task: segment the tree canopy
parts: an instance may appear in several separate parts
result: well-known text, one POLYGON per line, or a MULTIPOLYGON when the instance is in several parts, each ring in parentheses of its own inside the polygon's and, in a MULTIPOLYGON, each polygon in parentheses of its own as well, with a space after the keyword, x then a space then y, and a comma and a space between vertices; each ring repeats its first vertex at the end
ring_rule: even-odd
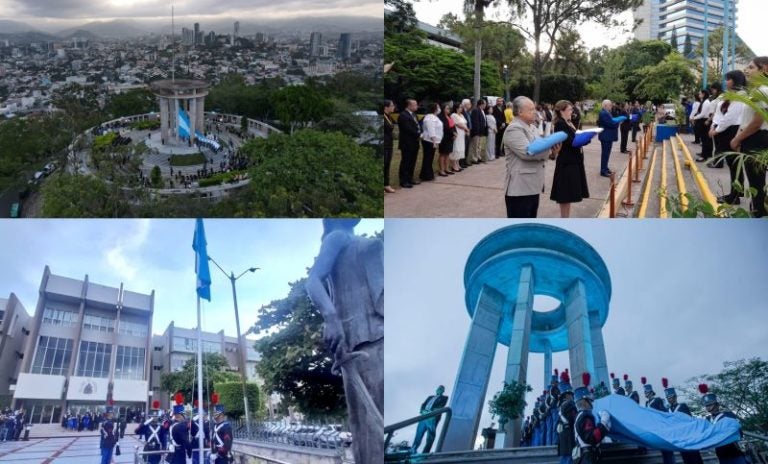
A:
MULTIPOLYGON (((184 393, 185 401, 191 403, 197 398, 197 375, 196 356, 192 356, 184 365, 180 371, 162 374, 160 380, 160 386, 162 390, 171 394, 178 392, 184 393)), ((236 382, 239 387, 240 376, 233 372, 229 371, 229 364, 225 357, 218 353, 203 353, 203 393, 204 401, 208 402, 213 391, 213 384, 236 382)))

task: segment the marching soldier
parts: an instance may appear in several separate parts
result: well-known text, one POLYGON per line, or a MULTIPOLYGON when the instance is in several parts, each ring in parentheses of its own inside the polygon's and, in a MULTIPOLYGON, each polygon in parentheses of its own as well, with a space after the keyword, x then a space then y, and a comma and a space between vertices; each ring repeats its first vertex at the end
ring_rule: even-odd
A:
MULTIPOLYGON (((684 403, 678 403, 675 389, 671 387, 668 387, 668 378, 662 378, 662 384, 664 388, 664 392, 669 405, 668 411, 672 413, 680 412, 690 416, 692 415, 688 406, 684 403)), ((680 453, 683 460, 684 464, 703 464, 703 461, 700 455, 699 451, 684 451, 680 453)))
POLYGON ((646 382, 646 377, 641 377, 641 382, 644 388, 644 394, 646 398, 645 406, 664 412, 668 411, 664 406, 663 400, 655 395, 652 385, 646 382))
MULTIPOLYGON (((232 428, 230 424, 225 417, 225 410, 223 405, 215 404, 215 410, 214 414, 215 424, 211 441, 212 447, 212 452, 210 458, 211 464, 227 464, 232 462, 230 453, 233 439, 232 428)), ((215 393, 212 400, 218 398, 215 393)))
POLYGON ((530 416, 527 416, 524 421, 521 428, 521 434, 520 447, 527 447, 529 446, 528 437, 528 431, 530 420, 530 416))
POLYGON ((626 396, 625 390, 621 387, 620 382, 620 380, 614 376, 616 375, 612 372, 611 371, 610 376, 612 380, 613 393, 616 394, 623 395, 621 396, 626 396))
POLYGON ((624 374, 623 379, 624 377, 625 385, 626 396, 633 400, 639 405, 639 396, 638 392, 633 390, 633 385, 632 381, 628 379, 628 374, 624 374))
MULTIPOLYGON (((168 428, 159 423, 158 419, 160 415, 159 406, 159 401, 155 400, 152 405, 152 410, 148 419, 136 429, 134 433, 138 435, 143 435, 145 442, 143 449, 146 452, 165 450, 167 446, 168 428)), ((161 454, 151 454, 144 457, 143 462, 151 464, 159 464, 161 459, 161 454)))
POLYGON ((607 411, 599 411, 600 423, 597 422, 592 412, 592 398, 588 389, 590 378, 590 373, 583 373, 582 378, 584 386, 576 389, 574 393, 575 404, 579 411, 574 422, 575 438, 576 444, 579 450, 577 464, 597 464, 600 460, 599 449, 599 445, 611 429, 610 416, 607 411))
MULTIPOLYGON (((721 411, 719 402, 715 394, 708 392, 708 386, 705 384, 699 384, 699 391, 703 395, 701 400, 706 409, 709 414, 709 419, 713 424, 724 418, 730 418, 738 421, 738 417, 730 411, 721 411)), ((737 442, 733 442, 714 449, 721 464, 747 464, 744 454, 739 447, 737 442)))
POLYGON ((204 423, 203 427, 204 449, 208 449, 210 446, 210 425, 207 414, 204 409, 201 413, 197 406, 197 399, 194 403, 192 422, 190 427, 191 437, 192 459, 194 464, 200 464, 199 441, 200 431, 199 424, 200 414, 202 414, 204 423))
POLYGON ((541 446, 545 446, 550 445, 549 440, 549 422, 547 412, 547 408, 546 403, 547 399, 546 390, 540 398, 539 413, 541 428, 541 446))
POLYGON ((180 392, 175 395, 175 404, 173 407, 173 422, 169 427, 170 441, 169 448, 170 464, 186 464, 187 457, 191 457, 191 445, 189 441, 189 432, 184 412, 183 396, 180 392))
POLYGON ((558 455, 560 458, 560 464, 572 464, 572 452, 575 445, 574 424, 576 416, 578 412, 573 399, 573 391, 571 386, 568 372, 564 371, 561 375, 561 379, 559 388, 561 391, 558 411, 559 411, 557 428, 558 438, 558 455))
POLYGON ((118 432, 112 419, 113 412, 113 408, 111 404, 108 404, 105 409, 105 419, 101 426, 100 431, 101 464, 110 464, 112 460, 112 455, 118 440, 117 435, 118 432))
POLYGON ((550 425, 549 428, 549 436, 548 441, 550 445, 557 445, 558 441, 557 426, 559 415, 559 404, 560 390, 558 384, 558 370, 555 368, 551 384, 549 391, 549 395, 547 403, 547 413, 550 425))

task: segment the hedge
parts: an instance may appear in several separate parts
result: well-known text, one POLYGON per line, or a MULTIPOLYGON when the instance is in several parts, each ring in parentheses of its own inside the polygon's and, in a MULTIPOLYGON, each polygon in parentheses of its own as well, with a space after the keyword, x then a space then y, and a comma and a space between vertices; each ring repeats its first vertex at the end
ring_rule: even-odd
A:
MULTIPOLYGON (((230 418, 237 419, 244 415, 242 382, 229 382, 225 383, 214 383, 214 391, 219 394, 219 401, 225 408, 226 413, 230 418)), ((250 417, 255 418, 259 410, 260 397, 258 384, 251 382, 246 382, 246 388, 250 417)))
POLYGON ((201 165, 205 163, 207 159, 202 153, 193 153, 195 154, 181 155, 172 155, 170 162, 171 166, 184 166, 201 165))

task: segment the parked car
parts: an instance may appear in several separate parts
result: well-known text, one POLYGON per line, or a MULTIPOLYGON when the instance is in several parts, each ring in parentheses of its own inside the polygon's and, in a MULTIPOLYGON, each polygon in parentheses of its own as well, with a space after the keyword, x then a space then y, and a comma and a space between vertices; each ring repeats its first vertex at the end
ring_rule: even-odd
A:
POLYGON ((21 204, 18 202, 16 202, 11 205, 10 212, 10 218, 19 218, 21 213, 21 204))
POLYGON ((666 117, 667 116, 671 116, 674 120, 676 117, 676 111, 675 104, 673 103, 666 103, 662 105, 662 109, 666 117))
POLYGON ((56 169, 56 164, 52 162, 45 165, 42 171, 43 172, 45 176, 47 176, 54 172, 56 169))

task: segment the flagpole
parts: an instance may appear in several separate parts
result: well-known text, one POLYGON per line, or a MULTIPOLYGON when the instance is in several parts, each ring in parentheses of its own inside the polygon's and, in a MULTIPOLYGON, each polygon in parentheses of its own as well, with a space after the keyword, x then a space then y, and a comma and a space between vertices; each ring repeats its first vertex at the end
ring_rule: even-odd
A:
POLYGON ((202 347, 201 324, 201 309, 200 298, 198 294, 197 299, 197 354, 198 358, 197 369, 197 378, 198 386, 197 391, 198 395, 198 438, 200 463, 204 463, 204 446, 203 409, 204 411, 203 394, 202 365, 202 347))

